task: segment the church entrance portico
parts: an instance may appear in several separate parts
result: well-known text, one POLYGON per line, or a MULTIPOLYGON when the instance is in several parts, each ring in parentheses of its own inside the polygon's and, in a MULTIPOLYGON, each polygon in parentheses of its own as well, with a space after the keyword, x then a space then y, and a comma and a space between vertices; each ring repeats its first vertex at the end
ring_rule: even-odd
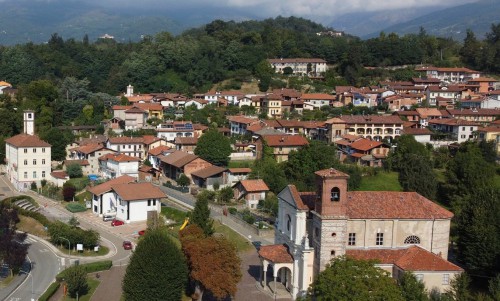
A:
POLYGON ((259 286, 265 291, 267 291, 274 296, 281 295, 279 296, 286 295, 290 298, 293 288, 293 267, 294 263, 292 255, 289 253, 288 248, 284 245, 272 245, 268 246, 262 246, 259 251, 259 255, 262 264, 259 277, 259 286))

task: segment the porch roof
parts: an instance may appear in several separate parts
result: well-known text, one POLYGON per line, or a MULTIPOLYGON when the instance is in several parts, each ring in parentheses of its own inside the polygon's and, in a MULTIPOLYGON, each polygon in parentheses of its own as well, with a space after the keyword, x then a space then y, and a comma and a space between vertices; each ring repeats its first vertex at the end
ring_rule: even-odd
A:
POLYGON ((274 263, 293 263, 294 261, 292 255, 290 254, 287 246, 283 244, 279 244, 281 245, 275 245, 261 246, 259 251, 258 252, 260 257, 261 257, 274 263))

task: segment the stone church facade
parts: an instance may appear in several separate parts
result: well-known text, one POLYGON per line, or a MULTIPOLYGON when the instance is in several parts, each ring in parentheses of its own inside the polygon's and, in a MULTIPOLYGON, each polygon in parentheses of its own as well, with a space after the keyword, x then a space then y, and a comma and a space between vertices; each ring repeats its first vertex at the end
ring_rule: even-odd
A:
POLYGON ((279 207, 275 235, 275 245, 260 247, 259 254, 262 263, 261 282, 262 288, 273 290, 278 282, 287 289, 294 299, 305 293, 314 279, 334 257, 344 255, 360 259, 376 260, 379 267, 390 272, 393 277, 398 278, 406 271, 414 273, 419 280, 423 281, 427 288, 443 291, 447 289, 452 278, 462 272, 461 268, 447 261, 450 224, 452 213, 415 192, 372 192, 348 191, 347 187, 348 175, 334 169, 327 169, 316 172, 316 192, 299 192, 294 185, 289 185, 278 195, 279 207), (273 279, 269 284, 266 275, 268 270, 272 270, 273 279))

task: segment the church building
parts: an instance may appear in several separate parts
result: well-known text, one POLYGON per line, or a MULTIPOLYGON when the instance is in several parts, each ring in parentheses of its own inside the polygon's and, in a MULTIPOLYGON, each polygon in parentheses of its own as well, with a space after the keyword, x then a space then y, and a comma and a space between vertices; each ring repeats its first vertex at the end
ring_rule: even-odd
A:
POLYGON ((265 290, 275 291, 278 285, 290 292, 293 299, 303 295, 316 277, 334 257, 345 255, 352 258, 377 261, 377 266, 387 271, 395 278, 401 277, 404 272, 412 272, 419 280, 423 282, 428 290, 435 289, 442 292, 448 288, 452 279, 464 270, 447 261, 450 225, 453 214, 430 200, 415 192, 373 191, 348 191, 347 183, 349 176, 335 169, 316 171, 316 192, 299 192, 294 185, 288 185, 278 195, 279 208, 275 232, 275 245, 262 246, 259 251, 262 266, 260 283, 265 290), (268 279, 267 270, 272 270, 272 279, 268 279))

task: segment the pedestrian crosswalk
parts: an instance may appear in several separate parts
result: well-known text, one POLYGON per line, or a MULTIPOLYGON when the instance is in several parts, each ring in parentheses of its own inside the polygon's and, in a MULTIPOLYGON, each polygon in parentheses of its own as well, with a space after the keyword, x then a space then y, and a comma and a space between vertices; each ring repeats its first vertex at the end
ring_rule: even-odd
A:
POLYGON ((29 237, 27 237, 24 241, 24 243, 33 243, 38 241, 33 238, 29 237))

